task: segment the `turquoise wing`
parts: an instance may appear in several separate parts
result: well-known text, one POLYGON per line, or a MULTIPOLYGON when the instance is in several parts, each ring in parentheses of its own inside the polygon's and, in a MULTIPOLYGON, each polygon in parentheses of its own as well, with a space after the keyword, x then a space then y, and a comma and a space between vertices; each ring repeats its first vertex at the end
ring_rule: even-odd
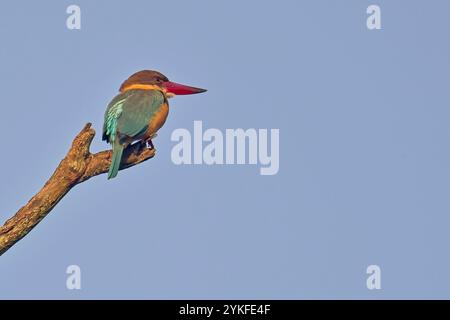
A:
POLYGON ((112 143, 115 139, 116 132, 117 126, 117 120, 120 116, 123 110, 123 104, 129 94, 126 92, 122 94, 119 94, 109 103, 104 116, 103 135, 102 140, 106 140, 107 142, 112 143))
POLYGON ((160 91, 154 90, 130 90, 118 95, 110 103, 105 114, 105 119, 103 131, 103 139, 111 143, 115 140, 117 134, 124 135, 130 137, 137 137, 147 130, 150 119, 165 101, 164 95, 160 91))

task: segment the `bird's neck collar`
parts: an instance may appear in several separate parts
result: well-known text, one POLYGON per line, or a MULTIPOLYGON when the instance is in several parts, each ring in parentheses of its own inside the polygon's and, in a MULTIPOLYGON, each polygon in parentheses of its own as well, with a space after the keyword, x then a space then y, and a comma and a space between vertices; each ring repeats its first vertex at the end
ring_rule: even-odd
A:
POLYGON ((145 84, 132 84, 128 86, 127 86, 121 90, 121 93, 123 93, 130 90, 156 90, 162 92, 165 96, 167 98, 171 98, 175 96, 175 94, 169 92, 168 93, 166 89, 157 85, 145 84))
POLYGON ((127 86, 121 90, 121 93, 123 93, 130 90, 134 90, 138 89, 143 90, 156 90, 166 93, 166 90, 160 86, 148 84, 132 84, 128 86, 127 86))

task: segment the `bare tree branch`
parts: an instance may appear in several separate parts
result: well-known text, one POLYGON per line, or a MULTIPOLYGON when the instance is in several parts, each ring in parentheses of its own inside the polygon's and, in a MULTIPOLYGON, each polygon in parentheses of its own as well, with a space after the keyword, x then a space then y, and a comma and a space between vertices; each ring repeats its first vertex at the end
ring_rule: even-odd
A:
MULTIPOLYGON (((60 163, 53 174, 40 191, 24 206, 12 217, 6 221, 4 225, 0 227, 0 256, 17 242, 29 233, 57 204, 73 187, 93 177, 108 172, 111 161, 112 151, 103 151, 92 155, 89 150, 92 141, 95 135, 95 131, 89 122, 74 139, 71 147, 66 156, 60 163)), ((128 146, 124 153, 120 170, 139 164, 155 156, 155 149, 149 149, 139 143, 128 146)))

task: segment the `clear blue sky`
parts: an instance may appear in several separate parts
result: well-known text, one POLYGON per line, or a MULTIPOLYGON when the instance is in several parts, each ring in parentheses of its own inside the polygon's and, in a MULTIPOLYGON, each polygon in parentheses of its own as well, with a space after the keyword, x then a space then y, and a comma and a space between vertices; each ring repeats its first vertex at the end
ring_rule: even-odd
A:
MULTIPOLYGON (((158 157, 119 174, 118 178, 108 182, 104 175, 75 187, 31 233, 0 258, 0 298, 364 298, 450 298, 450 118, 448 1, 283 0, 273 1, 18 1, 3 2, 0 13, 0 63, 2 156, 0 160, 0 219, 2 224, 37 192, 64 156, 74 135, 89 121, 101 132, 104 109, 127 76, 140 69, 157 69, 176 81, 208 88, 207 94, 172 99, 170 117, 155 141, 158 157), (280 128, 280 170, 276 176, 261 176, 256 166, 175 166, 171 160, 171 133, 178 128, 192 129, 194 120, 202 120, 205 128, 280 128), (369 31, 366 27, 366 6, 375 3, 381 6, 383 30, 369 31), (75 263, 82 269, 82 291, 66 290, 66 267, 75 263), (373 263, 382 269, 382 291, 369 291, 366 287, 366 268, 373 263), (81 6, 82 30, 66 29, 66 9, 71 3, 81 6)), ((92 146, 93 152, 107 148, 98 133, 92 146)))

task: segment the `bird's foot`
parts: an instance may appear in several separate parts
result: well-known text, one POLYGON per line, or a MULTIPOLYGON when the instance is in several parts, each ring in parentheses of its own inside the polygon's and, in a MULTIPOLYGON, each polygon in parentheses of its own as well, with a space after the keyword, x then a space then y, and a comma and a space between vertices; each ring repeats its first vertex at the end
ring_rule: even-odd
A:
POLYGON ((154 149, 154 144, 153 146, 152 139, 153 139, 158 136, 157 135, 156 133, 152 134, 145 142, 147 147, 151 149, 154 149))
POLYGON ((150 139, 146 141, 146 144, 148 148, 153 149, 154 149, 154 146, 151 139, 150 139))

